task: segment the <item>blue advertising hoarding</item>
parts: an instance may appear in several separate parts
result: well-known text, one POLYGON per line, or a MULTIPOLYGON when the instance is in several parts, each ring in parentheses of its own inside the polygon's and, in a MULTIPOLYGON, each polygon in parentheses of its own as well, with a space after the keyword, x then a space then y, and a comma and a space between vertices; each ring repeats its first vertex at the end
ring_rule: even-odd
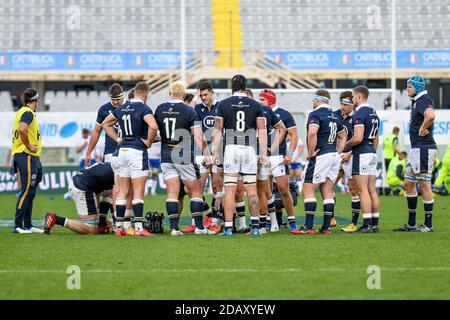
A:
MULTIPOLYGON (((181 55, 179 52, 156 52, 134 53, 116 53, 112 52, 104 53, 87 52, 75 53, 34 53, 12 52, 0 52, 0 71, 29 71, 62 70, 85 71, 113 71, 140 70, 161 71, 180 67, 181 55)), ((193 52, 187 52, 187 60, 193 59, 193 52)))
MULTIPOLYGON (((391 66, 391 51, 384 51, 287 51, 270 51, 266 54, 279 63, 295 70, 324 70, 328 69, 333 70, 352 69, 350 70, 375 69, 389 69, 391 66)), ((434 50, 432 51, 420 50, 414 51, 397 51, 397 68, 402 69, 445 69, 450 68, 450 50, 434 50)))
MULTIPOLYGON (((11 52, 0 52, 0 71, 43 71, 47 70, 98 71, 131 71, 136 70, 161 71, 180 67, 180 52, 154 52, 132 53, 98 52, 60 53, 45 52, 39 53, 11 52)), ((350 70, 377 69, 381 70, 390 68, 391 54, 389 50, 383 51, 271 51, 265 52, 268 56, 291 69, 298 70, 350 70)), ((397 51, 397 69, 445 69, 450 68, 450 50, 414 50, 412 51, 397 51)), ((194 52, 187 52, 187 61, 194 57, 194 52)))

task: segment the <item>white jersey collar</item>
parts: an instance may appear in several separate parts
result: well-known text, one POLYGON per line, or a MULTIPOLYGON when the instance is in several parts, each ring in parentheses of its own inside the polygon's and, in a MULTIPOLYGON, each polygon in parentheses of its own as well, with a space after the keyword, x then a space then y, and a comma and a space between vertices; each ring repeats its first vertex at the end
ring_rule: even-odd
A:
POLYGON ((412 98, 413 101, 416 101, 421 97, 427 94, 427 90, 423 91, 412 98))
POLYGON ((173 99, 171 99, 167 102, 170 103, 174 104, 179 103, 184 103, 184 101, 180 99, 171 100, 173 99))
MULTIPOLYGON (((216 105, 217 102, 218 104, 218 100, 216 99, 215 98, 212 104, 211 103, 211 108, 215 105, 216 105)), ((202 105, 207 108, 208 106, 202 102, 202 105)))
POLYGON ((367 103, 364 103, 355 108, 355 111, 358 111, 360 108, 365 107, 370 107, 368 108, 372 107, 367 103))
POLYGON ((246 93, 242 92, 236 92, 232 95, 234 96, 239 97, 247 97, 246 93))
POLYGON ((317 109, 325 108, 332 109, 330 105, 326 104, 321 104, 321 105, 315 108, 314 110, 319 110, 317 109))
POLYGON ((135 102, 139 102, 145 104, 145 102, 140 99, 139 99, 134 98, 129 101, 133 103, 135 102))

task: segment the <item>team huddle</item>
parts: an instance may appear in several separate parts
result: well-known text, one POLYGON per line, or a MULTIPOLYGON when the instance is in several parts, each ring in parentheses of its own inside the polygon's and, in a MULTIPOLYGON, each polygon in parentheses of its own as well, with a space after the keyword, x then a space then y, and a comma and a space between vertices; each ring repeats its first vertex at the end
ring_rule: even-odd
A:
MULTIPOLYGON (((324 89, 317 90, 312 98, 313 110, 309 113, 306 123, 306 139, 307 159, 303 187, 305 220, 301 228, 297 226, 293 197, 290 191, 289 168, 299 140, 296 123, 291 113, 277 105, 277 95, 271 90, 263 90, 259 95, 259 101, 255 100, 244 76, 238 74, 232 78, 232 96, 217 102, 211 83, 201 82, 195 96, 187 100, 186 88, 180 81, 170 85, 170 100, 153 110, 146 104, 149 96, 149 85, 140 81, 130 93, 127 101, 122 87, 115 83, 109 90, 111 101, 99 109, 95 127, 85 157, 87 165, 103 129, 106 133, 104 162, 88 166, 76 174, 69 189, 81 221, 65 218, 52 213, 45 214, 45 231, 48 235, 55 225, 64 226, 80 234, 110 233, 112 227, 116 236, 155 236, 143 226, 144 194, 151 167, 147 151, 155 143, 160 143, 160 165, 167 189, 166 210, 172 236, 181 236, 186 233, 232 236, 234 231, 256 236, 265 233, 279 231, 279 221, 276 216, 274 191, 278 192, 288 217, 288 228, 292 234, 329 234, 336 223, 334 216, 335 199, 334 190, 340 178, 346 176, 351 194, 352 222, 341 230, 351 233, 379 233, 380 204, 375 186, 380 121, 375 110, 368 103, 369 89, 363 85, 341 93, 339 110, 332 111, 330 93, 324 89), (180 230, 179 222, 185 195, 190 198, 191 225, 180 230), (319 188, 323 202, 323 224, 318 230, 314 230, 314 220, 317 209, 316 192, 319 188), (203 195, 208 178, 212 183, 213 199, 210 206, 203 195), (251 223, 249 228, 246 223, 245 194, 251 223), (107 218, 109 211, 113 213, 113 226, 107 218), (360 213, 363 220, 362 226, 357 227, 360 213), (240 227, 234 224, 237 215, 240 227)), ((433 194, 431 188, 431 172, 437 150, 432 131, 434 119, 433 102, 425 90, 425 79, 416 75, 408 80, 408 93, 412 99, 410 132, 411 146, 404 182, 409 213, 408 223, 394 231, 409 231, 432 232, 433 194), (417 183, 424 197, 425 223, 416 228, 417 183)))

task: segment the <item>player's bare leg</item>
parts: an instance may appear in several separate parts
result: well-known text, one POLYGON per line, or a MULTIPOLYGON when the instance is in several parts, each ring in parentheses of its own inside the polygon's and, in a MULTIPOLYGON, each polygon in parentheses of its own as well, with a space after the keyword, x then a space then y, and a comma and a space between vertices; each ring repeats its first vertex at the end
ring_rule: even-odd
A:
POLYGON ((67 222, 66 227, 71 230, 79 234, 96 234, 97 232, 97 228, 93 226, 89 226, 83 222, 71 219, 67 219, 67 222))
POLYGON ((210 229, 218 233, 222 230, 219 225, 219 219, 218 212, 222 204, 222 195, 223 181, 223 177, 221 173, 217 172, 211 174, 213 194, 213 199, 211 205, 211 224, 210 229))
POLYGON ((352 221, 349 225, 344 228, 340 229, 343 231, 346 232, 352 232, 356 231, 356 227, 358 222, 359 216, 361 212, 361 208, 360 199, 358 194, 358 190, 355 182, 354 179, 349 179, 348 182, 348 187, 352 197, 352 201, 351 205, 352 211, 352 221))
POLYGON ((132 225, 131 220, 133 216, 133 198, 134 200, 133 186, 130 185, 130 187, 127 196, 127 201, 124 219, 124 227, 127 231, 129 235, 134 235, 136 230, 132 228, 132 225))
POLYGON ((256 236, 260 234, 259 227, 259 214, 260 210, 259 205, 256 182, 256 175, 248 175, 243 177, 244 183, 244 187, 247 194, 249 210, 251 215, 252 235, 256 236))
POLYGON ((116 209, 116 226, 117 224, 116 233, 117 236, 122 236, 127 235, 124 224, 125 212, 126 211, 127 197, 129 190, 131 186, 131 179, 128 177, 118 177, 117 182, 118 180, 118 191, 117 198, 115 203, 116 209))
MULTIPOLYGON (((204 212, 206 214, 205 219, 204 227, 208 229, 210 228, 212 218, 211 213, 211 209, 205 199, 202 193, 202 198, 204 202, 203 210, 203 214, 204 212)), ((200 179, 202 186, 202 190, 205 190, 210 174, 209 172, 207 173, 203 173, 201 174, 200 179)), ((211 184, 212 182, 212 173, 211 175, 211 184)), ((208 189, 209 191, 209 186, 208 189)))
MULTIPOLYGON (((334 191, 339 182, 344 176, 345 174, 343 169, 341 169, 338 171, 338 175, 336 179, 336 180, 333 185, 333 197, 336 202, 334 191)), ((334 214, 334 212, 331 219, 331 227, 335 227, 337 224, 334 214)), ((336 204, 335 202, 334 204, 336 204)))
POLYGON ((54 213, 50 212, 45 214, 44 223, 45 233, 50 235, 50 230, 56 225, 67 228, 81 235, 88 235, 97 234, 98 229, 97 226, 98 214, 88 215, 81 217, 82 221, 67 218, 58 216, 54 213))
POLYGON ((379 214, 380 208, 380 203, 376 189, 376 176, 369 176, 368 179, 368 191, 370 195, 371 201, 372 211, 371 209, 372 217, 372 222, 373 232, 377 233, 378 232, 380 231, 378 226, 379 222, 380 212, 379 214))

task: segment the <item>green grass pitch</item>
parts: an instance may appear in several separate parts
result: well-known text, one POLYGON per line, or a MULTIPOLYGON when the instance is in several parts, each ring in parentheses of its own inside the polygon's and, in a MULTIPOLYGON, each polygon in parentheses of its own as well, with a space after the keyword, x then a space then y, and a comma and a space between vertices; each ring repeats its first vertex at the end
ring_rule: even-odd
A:
MULTIPOLYGON (((399 197, 382 197, 381 222, 382 233, 365 235, 345 234, 338 230, 350 220, 350 198, 338 195, 336 212, 339 225, 333 235, 295 236, 285 231, 254 238, 242 235, 225 238, 218 236, 201 237, 192 235, 173 238, 167 232, 154 238, 116 237, 111 235, 79 236, 66 229, 55 228, 50 235, 13 235, 10 228, 0 228, 0 299, 450 299, 450 197, 440 197, 436 199, 434 221, 435 232, 426 234, 412 233, 392 233, 392 229, 403 224, 406 219, 406 200, 399 197), (72 265, 80 266, 81 274, 79 291, 67 289, 67 268, 72 265), (380 267, 381 289, 368 289, 367 282, 371 275, 366 271, 372 264, 380 267)), ((40 194, 35 201, 33 219, 42 219, 44 212, 52 210, 62 215, 76 218, 74 203, 63 200, 61 195, 49 197, 40 194)), ((13 219, 15 196, 0 196, 1 209, 0 220, 13 219)), ((164 211, 164 196, 146 197, 145 209, 164 211)), ((301 200, 296 208, 298 225, 303 223, 303 204, 301 200)), ((423 223, 423 205, 419 199, 418 224, 423 223)), ((190 219, 185 209, 183 225, 189 223, 190 219)), ((321 223, 322 215, 320 210, 314 222, 321 223)))

